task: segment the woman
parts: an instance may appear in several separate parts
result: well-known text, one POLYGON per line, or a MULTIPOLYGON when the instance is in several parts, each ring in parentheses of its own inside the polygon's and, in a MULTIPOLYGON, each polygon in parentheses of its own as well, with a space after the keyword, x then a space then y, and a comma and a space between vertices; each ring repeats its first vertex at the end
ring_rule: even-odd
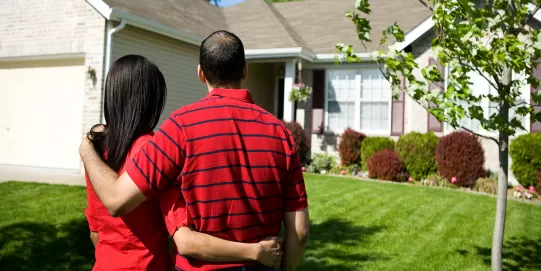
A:
MULTIPOLYGON (((140 150, 146 141, 151 139, 164 107, 166 98, 166 86, 164 78, 157 66, 142 56, 128 55, 119 59, 112 65, 108 74, 105 87, 104 116, 107 124, 101 129, 93 129, 89 134, 89 138, 100 156, 109 166, 121 175, 124 163, 140 150)), ((88 207, 85 211, 91 233, 91 239, 95 247, 96 261, 93 270, 171 270, 171 260, 168 243, 168 235, 157 199, 149 199, 131 212, 121 217, 116 218, 111 216, 96 195, 86 175, 88 207)), ((271 238, 252 245, 254 258, 263 264, 270 265, 280 261, 281 253, 277 253, 277 245, 280 241, 275 238, 271 238)), ((237 249, 224 249, 223 254, 233 261, 246 260, 245 246, 244 251, 237 249)), ((237 244, 204 235, 206 241, 196 242, 204 250, 210 238, 212 242, 234 248, 237 244)))

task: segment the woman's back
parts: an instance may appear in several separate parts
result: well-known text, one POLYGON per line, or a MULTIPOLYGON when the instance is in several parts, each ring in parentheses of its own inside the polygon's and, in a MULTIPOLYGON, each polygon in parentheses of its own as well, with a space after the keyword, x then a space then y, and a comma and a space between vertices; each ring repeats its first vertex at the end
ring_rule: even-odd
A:
MULTIPOLYGON (((93 270, 171 270, 170 256, 168 245, 168 236, 161 213, 158 202, 155 198, 146 201, 134 210, 121 217, 112 217, 97 197, 86 175, 88 199, 88 207, 85 211, 89 225, 91 231, 98 232, 99 239, 95 250, 96 262, 93 270)), ((125 163, 131 163, 131 156, 137 153, 146 142, 152 138, 152 132, 138 138, 132 145, 126 157, 125 163)), ((119 176, 123 171, 123 166, 119 171, 119 176)))

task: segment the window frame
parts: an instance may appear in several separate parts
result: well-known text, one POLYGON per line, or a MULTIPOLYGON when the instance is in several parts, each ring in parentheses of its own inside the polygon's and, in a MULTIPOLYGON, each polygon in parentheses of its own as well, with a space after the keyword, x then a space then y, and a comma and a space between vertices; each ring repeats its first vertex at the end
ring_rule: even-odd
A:
MULTIPOLYGON (((362 84, 362 72, 364 71, 375 70, 379 72, 377 65, 367 65, 362 67, 332 68, 326 69, 325 79, 324 108, 324 130, 326 134, 332 134, 337 135, 343 133, 343 131, 336 131, 330 130, 329 121, 329 101, 333 102, 343 102, 345 101, 329 99, 328 95, 329 93, 329 85, 332 79, 331 76, 333 72, 348 72, 355 71, 355 100, 353 101, 354 105, 354 120, 352 129, 359 131, 367 135, 376 136, 391 136, 392 114, 392 96, 389 92, 389 99, 374 99, 364 100, 361 98, 362 84), (367 103, 376 103, 387 102, 388 107, 387 110, 387 128, 382 130, 370 129, 372 130, 361 129, 361 110, 362 100, 367 103)), ((390 86, 388 91, 391 91, 390 86)), ((390 83, 386 82, 390 85, 390 83)))

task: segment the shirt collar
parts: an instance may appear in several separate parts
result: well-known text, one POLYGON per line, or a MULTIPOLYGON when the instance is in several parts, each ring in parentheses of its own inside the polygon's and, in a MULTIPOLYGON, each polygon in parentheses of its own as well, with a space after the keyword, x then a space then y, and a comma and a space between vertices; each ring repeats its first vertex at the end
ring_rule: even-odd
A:
POLYGON ((254 103, 251 95, 248 89, 229 89, 215 88, 209 93, 208 97, 216 96, 221 97, 230 98, 238 100, 249 103, 254 103))

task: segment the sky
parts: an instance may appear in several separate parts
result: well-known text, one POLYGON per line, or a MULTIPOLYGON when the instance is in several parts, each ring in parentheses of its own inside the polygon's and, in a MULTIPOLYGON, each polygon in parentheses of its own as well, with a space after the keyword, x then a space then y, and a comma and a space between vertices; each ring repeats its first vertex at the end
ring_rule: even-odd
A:
POLYGON ((243 0, 220 0, 220 6, 227 6, 237 4, 245 1, 243 0))

